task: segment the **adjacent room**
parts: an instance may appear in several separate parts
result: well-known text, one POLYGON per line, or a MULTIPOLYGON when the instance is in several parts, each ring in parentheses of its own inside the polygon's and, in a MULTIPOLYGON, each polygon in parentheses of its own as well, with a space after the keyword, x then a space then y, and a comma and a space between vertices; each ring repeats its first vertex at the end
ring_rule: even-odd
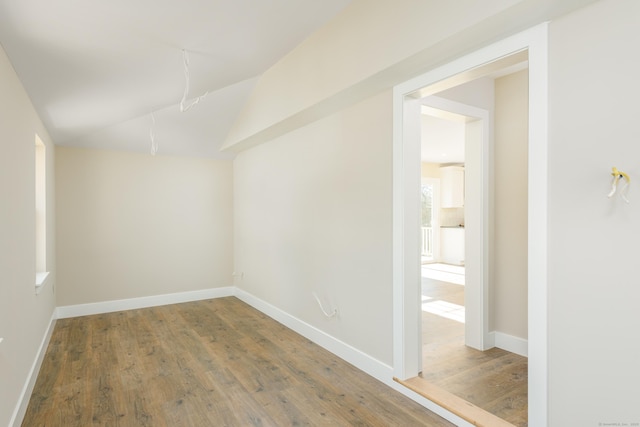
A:
POLYGON ((420 133, 421 189, 421 241, 422 379, 517 426, 526 426, 528 418, 527 343, 527 260, 528 78, 527 61, 525 55, 484 76, 425 97, 421 101, 420 133), (486 165, 487 172, 495 178, 493 184, 479 187, 473 183, 483 180, 479 158, 473 155, 479 145, 490 145, 491 156, 486 165), (485 193, 492 203, 483 222, 478 220, 483 214, 482 206, 473 203, 480 196, 472 193, 485 193), (468 287, 487 288, 490 298, 486 307, 476 301, 474 289, 466 293, 468 287), (487 317, 486 340, 472 336, 478 328, 471 324, 487 317), (479 246, 475 239, 478 227, 485 224, 487 232, 479 246), (476 267, 487 259, 488 280, 484 280, 476 267), (466 257, 472 265, 470 278, 466 273, 466 257), (477 305, 488 314, 475 315, 477 305))
POLYGON ((455 426, 569 426, 640 425, 637 395, 640 347, 632 337, 640 323, 638 273, 632 237, 640 233, 640 128, 636 127, 634 100, 640 98, 640 61, 630 53, 640 48, 640 3, 634 0, 503 0, 439 2, 416 0, 327 0, 116 2, 5 0, 0 3, 0 424, 11 427, 113 425, 127 426, 286 425, 455 426), (463 136, 456 147, 445 144, 444 128, 463 136))

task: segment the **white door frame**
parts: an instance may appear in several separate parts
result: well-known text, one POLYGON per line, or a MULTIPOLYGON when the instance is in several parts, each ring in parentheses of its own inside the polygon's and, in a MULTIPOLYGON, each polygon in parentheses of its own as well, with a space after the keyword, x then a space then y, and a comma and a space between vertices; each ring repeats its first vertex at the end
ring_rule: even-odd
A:
POLYGON ((465 345, 483 351, 494 346, 489 330, 489 256, 490 184, 490 128, 491 120, 490 111, 435 96, 430 96, 421 100, 421 104, 443 111, 454 113, 467 118, 465 137, 465 200, 464 204, 465 230, 465 345), (470 129, 474 129, 472 141, 470 134, 470 129))
POLYGON ((394 313, 393 338, 394 375, 400 379, 407 379, 418 375, 421 363, 420 356, 420 272, 419 257, 407 254, 419 254, 419 207, 420 153, 419 138, 411 132, 413 122, 417 121, 415 104, 420 102, 417 92, 424 88, 522 51, 528 51, 529 71, 529 154, 528 201, 528 312, 529 383, 528 388, 529 412, 529 425, 546 425, 548 418, 547 267, 547 209, 548 81, 548 24, 545 23, 495 43, 394 87, 393 97, 394 126, 393 143, 393 309, 394 313))

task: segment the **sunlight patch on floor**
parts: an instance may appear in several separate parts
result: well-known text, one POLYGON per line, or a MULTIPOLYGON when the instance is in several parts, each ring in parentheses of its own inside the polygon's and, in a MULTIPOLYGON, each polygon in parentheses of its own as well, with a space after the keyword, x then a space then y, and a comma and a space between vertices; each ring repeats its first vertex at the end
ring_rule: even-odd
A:
POLYGON ((435 300, 431 297, 422 295, 422 311, 436 315, 462 323, 465 323, 465 310, 464 306, 440 300, 435 300))
POLYGON ((426 264, 422 266, 422 277, 441 281, 461 285, 465 285, 465 268, 462 266, 451 266, 443 264, 426 264))

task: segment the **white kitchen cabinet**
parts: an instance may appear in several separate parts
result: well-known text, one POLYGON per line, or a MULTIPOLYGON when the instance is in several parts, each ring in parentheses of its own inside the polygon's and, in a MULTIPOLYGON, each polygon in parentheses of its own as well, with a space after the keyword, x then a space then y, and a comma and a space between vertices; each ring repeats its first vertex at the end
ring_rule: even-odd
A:
POLYGON ((464 206, 464 167, 458 166, 448 166, 440 168, 441 188, 441 208, 458 208, 464 206))
POLYGON ((465 231, 464 227, 441 227, 440 232, 440 249, 441 261, 448 264, 459 265, 464 265, 465 253, 465 231))

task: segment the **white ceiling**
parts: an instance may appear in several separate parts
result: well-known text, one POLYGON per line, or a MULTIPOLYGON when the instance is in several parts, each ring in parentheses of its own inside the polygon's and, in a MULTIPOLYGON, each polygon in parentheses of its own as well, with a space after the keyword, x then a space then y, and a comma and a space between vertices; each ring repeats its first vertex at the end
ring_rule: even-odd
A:
POLYGON ((155 137, 161 154, 226 157, 218 151, 229 129, 261 74, 346 6, 350 0, 107 0, 0 0, 0 41, 50 134, 56 144, 149 152, 150 144, 151 111, 155 112, 155 137), (182 48, 189 52, 190 98, 209 93, 200 103, 185 113, 180 113, 178 107, 186 86, 182 48))
POLYGON ((421 117, 421 162, 442 164, 453 163, 464 163, 465 159, 465 117, 456 114, 430 108, 423 106, 421 117))

